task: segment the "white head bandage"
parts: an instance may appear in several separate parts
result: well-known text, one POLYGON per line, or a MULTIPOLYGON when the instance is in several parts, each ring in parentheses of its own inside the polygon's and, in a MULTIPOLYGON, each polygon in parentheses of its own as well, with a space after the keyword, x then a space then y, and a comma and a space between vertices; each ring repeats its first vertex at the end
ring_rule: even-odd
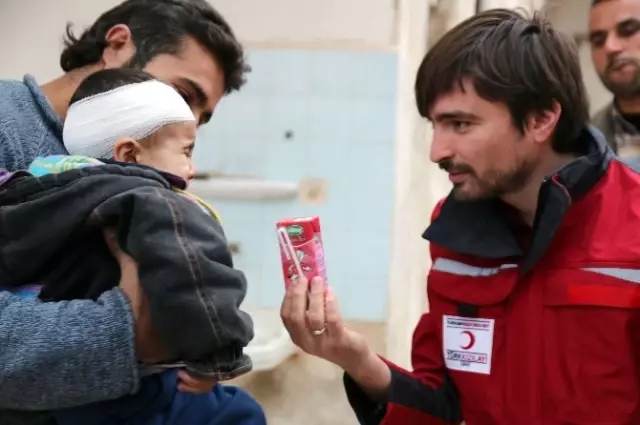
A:
POLYGON ((63 140, 70 155, 81 155, 99 158, 110 158, 116 142, 124 138, 139 140, 149 135, 165 125, 176 122, 195 121, 194 115, 185 101, 172 87, 156 80, 145 81, 145 82, 130 84, 80 100, 70 106, 64 123, 63 140))

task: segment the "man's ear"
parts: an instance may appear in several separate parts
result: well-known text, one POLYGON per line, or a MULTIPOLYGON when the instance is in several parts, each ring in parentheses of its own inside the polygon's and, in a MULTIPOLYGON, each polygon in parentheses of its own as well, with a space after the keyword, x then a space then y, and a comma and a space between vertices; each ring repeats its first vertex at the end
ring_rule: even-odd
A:
POLYGON ((114 145, 113 154, 113 159, 122 162, 137 163, 141 150, 140 144, 136 141, 130 138, 125 138, 120 140, 114 145))
POLYGON ((105 48, 102 55, 102 60, 104 63, 105 68, 120 68, 129 63, 135 52, 135 46, 130 28, 124 24, 118 24, 109 29, 105 36, 106 47, 105 48))
POLYGON ((530 132, 537 143, 545 143, 551 139, 553 135, 562 112, 562 108, 558 102, 554 101, 550 110, 546 110, 540 113, 532 114, 529 120, 527 128, 530 132))

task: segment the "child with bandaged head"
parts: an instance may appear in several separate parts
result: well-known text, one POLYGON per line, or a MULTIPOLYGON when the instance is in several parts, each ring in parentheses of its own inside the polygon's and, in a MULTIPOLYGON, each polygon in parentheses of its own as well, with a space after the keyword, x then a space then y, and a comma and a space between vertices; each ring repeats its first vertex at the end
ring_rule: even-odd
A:
MULTIPOLYGON (((63 142, 70 155, 38 158, 30 165, 29 172, 36 175, 65 171, 72 168, 102 164, 107 159, 147 166, 179 178, 186 184, 193 178, 195 173, 192 156, 195 143, 197 124, 193 114, 186 103, 174 89, 141 71, 130 69, 109 69, 93 74, 83 81, 73 96, 63 127, 63 142)), ((204 205, 201 200, 186 192, 180 192, 204 205)))
MULTIPOLYGON (((134 163, 142 167, 150 167, 162 173, 180 194, 188 198, 213 220, 219 220, 215 211, 205 202, 184 190, 195 173, 192 158, 195 143, 197 122, 187 104, 174 89, 143 72, 131 69, 114 69, 101 71, 90 76, 82 83, 72 98, 63 131, 63 141, 70 155, 37 158, 27 171, 36 176, 62 172, 72 169, 102 165, 106 163, 134 163)), ((147 369, 138 394, 123 399, 54 412, 58 425, 107 425, 125 423, 146 425, 177 424, 202 425, 225 424, 261 425, 266 423, 262 409, 248 394, 237 388, 216 384, 216 379, 188 373, 177 364, 155 365, 155 369, 147 369)))

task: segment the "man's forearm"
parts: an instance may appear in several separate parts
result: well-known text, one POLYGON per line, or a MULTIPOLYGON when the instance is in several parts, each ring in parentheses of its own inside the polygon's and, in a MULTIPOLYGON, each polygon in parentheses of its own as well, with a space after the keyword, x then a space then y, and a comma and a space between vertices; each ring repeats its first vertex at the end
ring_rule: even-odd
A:
POLYGON ((348 364, 344 366, 345 371, 372 400, 381 403, 388 401, 389 390, 391 382, 391 372, 388 365, 373 351, 369 350, 361 356, 353 357, 353 364, 348 364))
POLYGON ((83 300, 66 302, 44 303, 30 299, 22 299, 5 292, 0 293, 0 409, 35 410, 49 410, 75 406, 119 397, 135 392, 138 380, 134 346, 133 321, 129 305, 119 288, 104 294, 97 302, 83 300))
POLYGON ((369 353, 366 359, 362 356, 358 366, 354 361, 353 366, 345 368, 346 374, 344 378, 345 387, 349 401, 361 424, 381 424, 386 417, 384 423, 396 424, 417 423, 432 424, 439 423, 458 424, 461 420, 461 412, 456 390, 446 375, 441 385, 433 386, 423 382, 410 372, 394 368, 388 364, 374 353, 369 353), (389 403, 393 406, 404 406, 404 410, 395 410, 390 417, 388 409, 389 403))

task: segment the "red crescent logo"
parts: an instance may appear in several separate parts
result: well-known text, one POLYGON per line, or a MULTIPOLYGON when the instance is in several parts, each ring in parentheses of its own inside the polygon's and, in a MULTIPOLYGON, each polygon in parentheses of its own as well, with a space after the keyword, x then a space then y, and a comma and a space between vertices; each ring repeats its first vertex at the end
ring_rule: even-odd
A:
POLYGON ((472 348, 475 344, 475 336, 469 331, 463 331, 462 330, 461 335, 466 335, 469 337, 469 341, 467 345, 461 345, 460 347, 464 350, 468 350, 472 348))

